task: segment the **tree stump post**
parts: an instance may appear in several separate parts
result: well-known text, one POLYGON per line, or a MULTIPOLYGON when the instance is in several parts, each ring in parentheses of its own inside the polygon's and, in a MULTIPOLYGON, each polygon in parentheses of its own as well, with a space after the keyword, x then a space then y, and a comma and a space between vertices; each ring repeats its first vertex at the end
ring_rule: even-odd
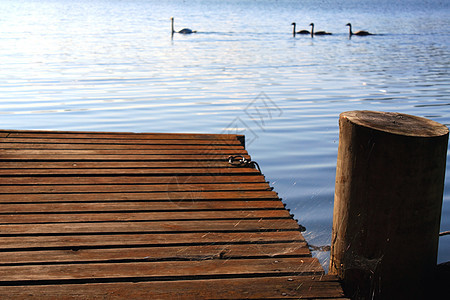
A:
POLYGON ((330 266, 330 274, 335 274, 340 277, 347 295, 353 299, 419 299, 426 288, 426 283, 433 275, 436 265, 449 129, 442 124, 420 117, 397 113, 366 111, 352 111, 342 113, 339 120, 340 128, 337 164, 330 266))

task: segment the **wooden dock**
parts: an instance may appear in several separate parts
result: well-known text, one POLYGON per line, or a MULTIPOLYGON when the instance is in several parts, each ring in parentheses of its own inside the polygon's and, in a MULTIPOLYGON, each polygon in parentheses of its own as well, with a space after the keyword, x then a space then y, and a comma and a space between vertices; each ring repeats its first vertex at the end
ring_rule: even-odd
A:
POLYGON ((290 299, 327 298, 338 299, 344 296, 336 277, 325 274, 317 259, 313 258, 296 222, 260 172, 251 166, 229 164, 228 156, 241 156, 251 160, 245 149, 243 136, 232 135, 72 132, 18 131, 1 130, 0 138, 0 299, 42 298, 65 299, 119 298, 136 299, 219 299, 267 298, 290 299))

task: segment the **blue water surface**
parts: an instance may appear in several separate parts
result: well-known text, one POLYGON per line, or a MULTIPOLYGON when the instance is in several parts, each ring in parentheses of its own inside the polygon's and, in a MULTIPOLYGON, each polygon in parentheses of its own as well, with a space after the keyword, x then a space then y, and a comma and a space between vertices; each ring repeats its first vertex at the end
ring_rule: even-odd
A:
MULTIPOLYGON (((261 167, 263 172, 295 216, 307 229, 305 236, 312 245, 330 245, 338 135, 338 117, 341 112, 352 110, 396 111, 429 118, 450 126, 450 85, 449 76, 450 50, 450 9, 448 1, 389 0, 302 0, 228 0, 159 1, 153 0, 39 0, 1 0, 0 5, 0 129, 34 129, 157 132, 244 133, 247 139, 247 148, 261 167), (311 22, 315 22, 315 29, 333 32, 329 37, 292 36, 291 22, 297 22, 297 29, 308 29, 311 22), (199 32, 192 35, 171 34, 170 17, 175 17, 175 29, 189 27, 199 32), (348 38, 347 22, 352 22, 354 31, 367 30, 379 35, 348 38)), ((450 178, 446 176, 441 231, 450 230, 450 178)), ((450 261, 450 236, 440 238, 439 262, 450 261)), ((314 253, 327 269, 329 252, 314 253)))

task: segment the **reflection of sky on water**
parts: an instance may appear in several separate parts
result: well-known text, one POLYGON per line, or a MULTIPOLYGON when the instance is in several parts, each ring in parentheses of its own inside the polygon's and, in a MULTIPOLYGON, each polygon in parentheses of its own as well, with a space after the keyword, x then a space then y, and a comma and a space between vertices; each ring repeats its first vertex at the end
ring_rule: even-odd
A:
MULTIPOLYGON (((133 2, 111 1, 4 1, 0 3, 2 11, 0 49, 0 102, 1 128, 12 129, 90 130, 152 132, 209 132, 216 133, 238 131, 247 135, 247 148, 264 173, 299 221, 307 227, 306 237, 316 246, 330 243, 330 236, 338 137, 338 114, 344 111, 362 109, 396 111, 427 117, 444 124, 450 125, 449 32, 448 3, 436 8, 436 1, 301 1, 238 1, 190 1, 189 5, 181 1, 139 1, 133 2), (292 37, 292 21, 302 28, 314 21, 318 29, 332 31, 334 36, 310 38, 302 36, 292 37), (176 28, 189 27, 200 32, 191 36, 176 35, 170 39, 170 19, 173 15, 176 28), (348 38, 347 22, 352 22, 355 31, 360 29, 385 34, 378 36, 348 38), (263 92, 273 104, 265 107, 263 102, 249 107, 263 92)), ((441 229, 450 230, 450 182, 447 178, 441 229)), ((441 239, 441 260, 450 260, 450 239, 445 237, 441 239)))

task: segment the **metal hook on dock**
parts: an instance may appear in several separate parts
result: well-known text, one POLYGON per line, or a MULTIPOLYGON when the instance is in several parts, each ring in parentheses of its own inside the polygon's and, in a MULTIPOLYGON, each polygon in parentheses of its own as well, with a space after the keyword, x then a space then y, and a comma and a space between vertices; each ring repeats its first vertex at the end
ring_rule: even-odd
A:
POLYGON ((228 158, 228 162, 233 165, 245 167, 252 167, 256 169, 261 173, 262 173, 260 168, 257 162, 251 160, 247 160, 244 156, 238 155, 236 156, 229 156, 228 158))

